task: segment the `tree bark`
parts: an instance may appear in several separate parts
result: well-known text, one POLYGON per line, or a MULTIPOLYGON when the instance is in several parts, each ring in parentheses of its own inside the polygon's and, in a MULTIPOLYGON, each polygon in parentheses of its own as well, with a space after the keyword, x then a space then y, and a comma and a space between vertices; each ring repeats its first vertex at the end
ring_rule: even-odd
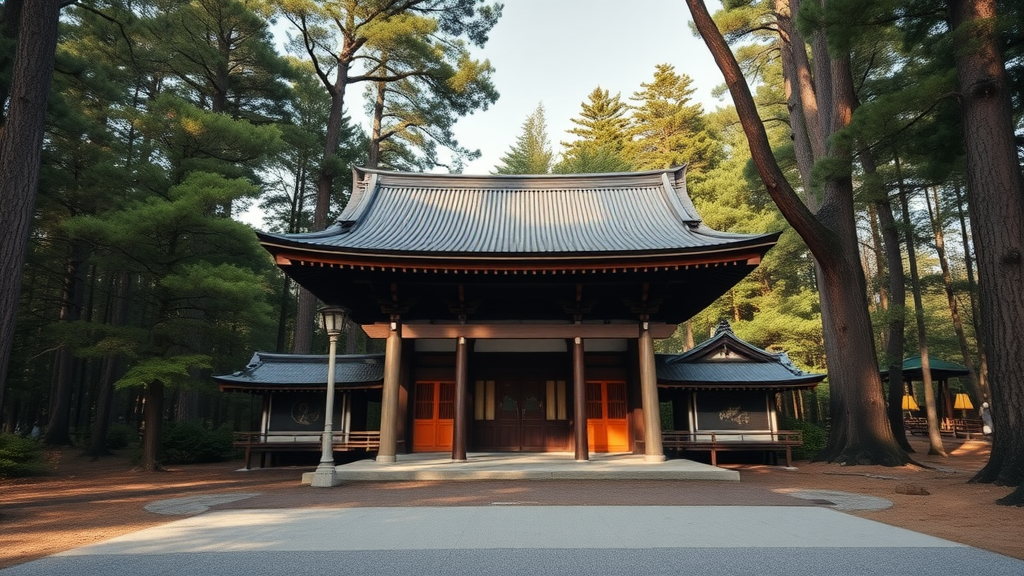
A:
POLYGON ((823 155, 823 147, 819 150, 812 145, 812 136, 815 131, 821 132, 817 122, 817 108, 804 42, 793 24, 792 15, 796 10, 788 0, 775 0, 775 14, 781 42, 781 58, 791 133, 798 170, 804 191, 805 201, 812 212, 817 210, 817 200, 812 191, 810 177, 815 160, 823 155), (814 119, 815 127, 810 126, 810 118, 814 119), (799 51, 803 56, 802 62, 797 55, 799 51))
MULTIPOLYGON (((753 160, 760 176, 773 200, 816 257, 819 265, 823 330, 828 357, 832 424, 827 447, 817 458, 848 464, 902 465, 909 459, 896 443, 887 421, 870 320, 865 299, 865 280, 860 264, 853 208, 851 173, 831 175, 826 184, 821 208, 816 215, 810 212, 786 180, 774 157, 748 86, 732 53, 710 16, 702 0, 687 0, 694 22, 725 78, 748 140, 753 160)), ((833 58, 829 77, 839 81, 831 88, 833 107, 829 129, 833 132, 849 123, 853 98, 848 62, 845 58, 833 58)), ((834 147, 828 154, 841 162, 850 160, 849 150, 834 147)))
POLYGON ((951 26, 955 33, 956 57, 967 164, 969 209, 974 235, 978 272, 982 331, 987 346, 991 410, 994 425, 992 450, 989 462, 973 480, 1018 487, 999 503, 1024 506, 1024 388, 1020 378, 1024 371, 1024 329, 1024 255, 1024 195, 1014 136, 1014 128, 1008 81, 997 37, 995 0, 950 0, 951 26))
POLYGON ((29 235, 36 198, 47 105, 54 65, 60 4, 59 0, 33 0, 22 5, 7 115, 0 130, 0 198, 3 208, 0 212, 0 318, 0 407, 2 404, 14 335, 15 320, 29 235))
POLYGON ((947 301, 964 364, 968 368, 971 385, 976 399, 980 402, 989 396, 987 392, 982 390, 972 356, 970 352, 956 295, 954 291, 948 258, 945 248, 940 196, 937 188, 933 188, 934 210, 928 202, 929 215, 933 230, 933 235, 943 280, 947 301))
MULTIPOLYGON (((62 342, 56 353, 56 384, 51 396, 51 408, 44 440, 49 445, 71 445, 70 418, 73 381, 76 361, 69 345, 62 342)), ((72 243, 65 267, 64 277, 62 281, 62 295, 59 316, 60 323, 65 325, 80 320, 84 298, 85 284, 82 268, 86 254, 86 249, 83 243, 77 241, 72 243)))
POLYGON ((905 287, 905 276, 903 268, 898 231, 890 202, 888 196, 876 202, 886 257, 886 265, 889 289, 889 303, 887 313, 886 361, 889 375, 888 412, 889 422, 897 441, 906 452, 914 452, 906 437, 902 407, 904 389, 902 373, 902 362, 905 351, 906 300, 905 287))
MULTIPOLYGON (((349 69, 355 52, 362 43, 354 43, 346 36, 337 60, 336 76, 333 84, 327 87, 331 97, 331 103, 326 130, 324 152, 318 173, 317 188, 317 196, 312 231, 320 231, 326 228, 336 173, 336 159, 342 131, 345 93, 349 80, 349 69)), ((298 304, 296 312, 295 331, 293 346, 293 353, 309 353, 311 349, 313 329, 316 324, 316 297, 300 286, 298 304)))
MULTIPOLYGON (((96 403, 96 414, 92 429, 90 446, 87 453, 90 457, 97 458, 109 453, 106 442, 106 437, 110 427, 114 389, 114 382, 119 371, 119 357, 115 354, 106 354, 103 365, 103 374, 100 380, 96 403)), ((130 276, 124 272, 120 272, 114 279, 114 292, 112 309, 111 326, 122 326, 127 322, 129 303, 128 297, 130 284, 130 276)))
POLYGON ((911 278, 911 286, 915 308, 915 318, 917 327, 926 409, 929 443, 929 455, 947 456, 942 442, 937 415, 935 393, 930 368, 930 360, 919 276, 916 259, 916 244, 914 240, 914 229, 909 210, 909 204, 900 169, 899 159, 897 157, 895 163, 897 173, 899 197, 903 214, 908 262, 911 278))
MULTIPOLYGON (((887 417, 895 440, 904 451, 910 453, 914 452, 906 436, 902 406, 904 391, 902 368, 905 344, 906 310, 905 276, 898 229, 887 190, 880 190, 879 195, 871 205, 878 219, 878 229, 872 224, 873 235, 881 237, 882 250, 878 257, 879 278, 881 304, 885 311, 886 327, 883 340, 885 352, 884 361, 888 372, 887 417), (888 294, 883 291, 887 284, 888 294)), ((862 148, 858 154, 865 174, 875 174, 877 168, 874 156, 870 149, 862 148)))
POLYGON ((298 290, 298 301, 295 319, 294 334, 292 349, 293 354, 307 354, 311 353, 313 329, 316 323, 316 298, 311 292, 300 286, 298 290))
POLYGON ((145 426, 142 445, 142 461, 140 466, 143 471, 154 471, 163 470, 160 461, 160 442, 162 435, 164 403, 164 384, 159 381, 155 381, 146 386, 145 397, 145 402, 143 410, 144 428, 145 426))
POLYGON ((377 81, 374 88, 376 93, 374 105, 371 131, 367 163, 367 168, 377 168, 380 161, 380 153, 382 138, 382 124, 384 111, 386 83, 381 81, 377 81))
POLYGON ((964 252, 964 263, 968 284, 968 291, 971 313, 971 321, 976 340, 979 360, 977 374, 982 402, 988 402, 991 398, 988 382, 987 356, 984 336, 980 324, 980 311, 978 301, 978 292, 972 256, 972 245, 968 231, 964 209, 964 203, 960 187, 957 183, 954 188, 956 195, 956 205, 961 234, 961 239, 964 252))

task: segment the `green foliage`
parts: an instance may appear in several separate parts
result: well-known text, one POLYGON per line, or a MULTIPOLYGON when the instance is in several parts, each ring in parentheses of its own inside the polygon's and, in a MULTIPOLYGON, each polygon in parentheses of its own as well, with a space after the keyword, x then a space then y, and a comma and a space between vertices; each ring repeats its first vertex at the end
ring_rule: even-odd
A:
POLYGON ((474 60, 463 40, 444 41, 438 37, 439 23, 435 18, 408 13, 375 24, 368 32, 367 48, 375 61, 373 75, 394 78, 390 80, 378 80, 367 87, 367 111, 374 121, 369 162, 383 168, 414 170, 429 170, 443 164, 438 147, 448 150, 452 156, 447 167, 456 172, 461 171, 464 161, 479 157, 480 151, 465 149, 455 138, 454 127, 458 119, 477 110, 485 110, 498 99, 498 95, 491 78, 494 71, 489 61, 474 60))
POLYGON ((609 146, 599 146, 595 144, 584 144, 577 142, 571 155, 566 155, 552 168, 552 172, 558 174, 584 174, 622 172, 628 172, 632 166, 622 153, 609 146))
POLYGON ((120 423, 115 423, 109 427, 106 438, 106 448, 113 450, 120 449, 128 447, 133 443, 138 440, 138 433, 134 428, 126 424, 120 423))
POLYGON ((789 418, 784 418, 780 425, 783 429, 790 430, 802 431, 803 445, 799 447, 794 447, 792 453, 795 460, 811 460, 817 456, 825 447, 827 443, 827 431, 822 427, 811 422, 789 418))
POLYGON ((210 357, 206 355, 175 355, 167 357, 156 357, 144 358, 130 368, 126 374, 116 382, 116 386, 121 388, 137 386, 143 387, 153 382, 161 382, 166 385, 174 387, 187 387, 192 380, 192 371, 210 367, 210 357))
POLYGON ((610 96, 607 90, 597 87, 588 95, 589 101, 583 103, 580 117, 571 119, 576 126, 567 131, 579 137, 574 142, 561 142, 564 150, 561 160, 551 169, 553 173, 568 174, 622 172, 628 171, 633 167, 624 152, 628 134, 629 119, 625 117, 628 107, 622 103, 618 94, 610 96))
POLYGON ((611 96, 608 91, 597 86, 588 96, 588 101, 581 104, 580 117, 570 119, 576 126, 567 131, 577 137, 576 141, 562 143, 565 158, 576 157, 585 152, 592 154, 594 150, 605 150, 610 153, 621 154, 628 138, 629 119, 625 116, 629 109, 621 100, 619 94, 611 96))
POLYGON ((632 106, 629 133, 631 137, 624 150, 636 170, 662 169, 675 166, 688 165, 691 179, 696 182, 718 161, 721 151, 720 146, 707 130, 701 104, 690 103, 694 92, 693 81, 688 75, 678 75, 670 64, 657 65, 653 81, 641 84, 642 89, 634 93, 631 100, 637 103, 632 106))
POLYGON ((674 430, 674 417, 673 402, 659 402, 659 416, 662 430, 674 430))
POLYGON ((47 468, 44 458, 43 446, 39 441, 19 436, 14 434, 0 433, 0 478, 7 478, 39 475, 45 473, 47 468))
POLYGON ((189 464, 215 462, 230 460, 236 455, 233 446, 233 432, 229 426, 223 426, 212 431, 200 421, 187 420, 170 423, 164 431, 162 446, 165 463, 176 464, 189 464))
POLYGON ((501 163, 495 167, 495 174, 545 174, 550 172, 552 164, 553 156, 547 134, 547 129, 543 102, 524 120, 522 133, 518 137, 515 145, 500 159, 501 163))
POLYGON ((287 80, 291 73, 286 62, 276 51, 270 25, 271 9, 269 4, 234 0, 219 0, 215 2, 183 2, 163 3, 148 27, 162 53, 157 57, 167 70, 183 81, 173 86, 178 95, 198 106, 208 105, 213 112, 261 123, 284 116, 283 105, 289 94, 287 80))

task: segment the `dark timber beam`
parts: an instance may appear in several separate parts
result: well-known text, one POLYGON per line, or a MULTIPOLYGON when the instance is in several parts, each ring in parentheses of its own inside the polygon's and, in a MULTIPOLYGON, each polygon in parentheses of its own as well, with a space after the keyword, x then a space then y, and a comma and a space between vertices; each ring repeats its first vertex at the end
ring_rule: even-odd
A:
MULTIPOLYGON (((453 339, 461 337, 473 339, 533 339, 612 338, 626 338, 635 339, 640 337, 640 327, 636 324, 629 324, 405 324, 401 325, 401 337, 411 339, 429 338, 434 339, 453 339)), ((661 339, 671 337, 677 326, 673 324, 650 322, 648 331, 653 338, 661 339)), ((362 324, 363 331, 371 338, 388 338, 390 334, 390 324, 386 323, 362 324)))

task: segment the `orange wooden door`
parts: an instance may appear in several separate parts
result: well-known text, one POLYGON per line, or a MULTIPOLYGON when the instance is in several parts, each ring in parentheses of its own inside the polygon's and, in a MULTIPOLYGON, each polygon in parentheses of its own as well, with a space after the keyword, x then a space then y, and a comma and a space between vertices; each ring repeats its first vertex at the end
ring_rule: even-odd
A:
POLYGON ((413 452, 445 451, 452 449, 453 437, 455 382, 416 382, 415 388, 413 434, 413 452))
POLYGON ((608 381, 586 382, 586 396, 588 441, 590 449, 595 452, 625 452, 629 450, 626 392, 625 382, 608 381))

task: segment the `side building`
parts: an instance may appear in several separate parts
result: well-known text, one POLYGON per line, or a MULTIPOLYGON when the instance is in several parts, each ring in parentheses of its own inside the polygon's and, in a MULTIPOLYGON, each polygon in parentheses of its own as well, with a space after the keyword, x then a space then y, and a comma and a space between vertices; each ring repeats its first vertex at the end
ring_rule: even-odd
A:
POLYGON ((260 233, 259 239, 285 273, 329 306, 343 307, 368 336, 387 340, 381 385, 378 461, 393 462, 401 452, 448 451, 455 460, 465 460, 467 451, 566 451, 585 461, 590 451, 634 452, 652 461, 664 460, 654 339, 669 337, 679 324, 699 312, 754 269, 779 236, 722 233, 704 226, 686 191, 684 168, 646 172, 586 175, 483 176, 409 173, 356 169, 352 197, 337 222, 322 232, 284 235, 260 233))

